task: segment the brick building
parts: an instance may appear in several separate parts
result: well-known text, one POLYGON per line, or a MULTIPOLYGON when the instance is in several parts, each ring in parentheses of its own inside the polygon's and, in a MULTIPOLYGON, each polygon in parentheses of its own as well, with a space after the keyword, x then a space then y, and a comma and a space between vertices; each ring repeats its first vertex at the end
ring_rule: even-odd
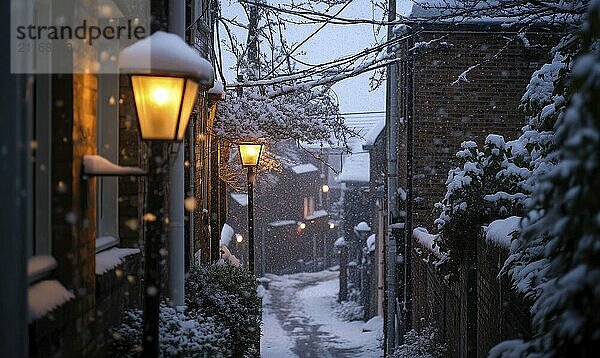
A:
MULTIPOLYGON (((59 73, 15 76, 5 72, 7 91, 16 94, 5 105, 11 116, 12 138, 2 138, 12 145, 15 164, 19 169, 8 188, 19 186, 19 195, 10 194, 7 206, 19 214, 19 220, 7 223, 7 235, 1 241, 10 240, 12 248, 5 250, 13 256, 3 271, 11 275, 10 282, 17 282, 15 290, 5 290, 0 294, 3 307, 14 307, 13 312, 3 316, 2 337, 13 334, 16 339, 1 347, 8 356, 65 357, 106 356, 111 342, 110 328, 119 323, 126 308, 141 307, 141 291, 145 226, 143 218, 147 181, 137 170, 147 168, 148 145, 140 139, 129 77, 108 71, 101 74, 80 69, 94 69, 106 56, 101 45, 97 47, 76 46, 68 53, 57 51, 51 55, 52 66, 61 66, 59 73), (125 170, 120 177, 84 174, 85 166, 95 160, 107 160, 125 170), (66 65, 73 73, 63 73, 66 65)), ((224 208, 214 198, 222 188, 218 173, 221 144, 209 135, 215 109, 204 88, 199 94, 186 139, 186 180, 201 185, 188 185, 187 197, 194 197, 197 204, 186 213, 186 268, 195 263, 194 253, 202 251, 202 264, 213 261, 208 225, 223 222, 224 208), (201 220, 206 210, 208 219, 201 220)), ((205 57, 212 61, 212 39, 214 1, 188 1, 187 18, 187 40, 205 57)), ((83 17, 91 25, 124 21, 128 18, 150 19, 133 12, 132 8, 115 5, 119 15, 101 13, 95 2, 83 1, 63 12, 64 8, 50 8, 52 16, 83 17)), ((168 22, 166 2, 153 2, 152 13, 164 27, 168 22)), ((23 4, 24 13, 35 4, 26 0, 23 4)), ((118 50, 107 55, 115 56, 113 67, 118 63, 118 50)), ((164 158, 172 156, 165 145, 164 158)), ((167 175, 162 186, 168 192, 167 175)), ((164 205, 169 207, 165 194, 164 205)))
MULTIPOLYGON (((413 236, 413 228, 422 227, 435 233, 434 219, 439 215, 434 211, 434 204, 442 200, 446 191, 445 183, 448 171, 456 165, 455 155, 463 141, 472 140, 481 145, 489 133, 501 134, 508 140, 516 138, 525 123, 525 118, 518 108, 521 97, 533 71, 546 62, 553 36, 549 29, 530 29, 527 35, 528 41, 522 41, 515 31, 502 26, 500 22, 482 20, 454 23, 429 21, 411 23, 395 35, 404 38, 399 44, 397 55, 402 59, 398 64, 397 94, 398 154, 398 187, 407 193, 399 203, 405 227, 398 243, 399 253, 409 257, 397 271, 399 301, 406 297, 408 312, 399 314, 398 318, 404 327, 420 329, 431 324, 438 329, 444 341, 449 344, 449 356, 473 356, 486 353, 489 348, 503 339, 516 337, 526 333, 526 328, 510 333, 506 325, 501 330, 497 324, 506 324, 506 317, 524 313, 522 299, 510 292, 507 282, 500 282, 495 278, 499 270, 495 265, 500 256, 505 255, 476 242, 465 243, 457 282, 448 285, 430 264, 424 262, 416 252, 425 250, 427 245, 421 245, 413 236), (502 311, 502 318, 494 315, 503 305, 510 305, 508 309, 502 311), (490 255, 494 256, 494 267, 490 267, 490 255), (502 321, 489 321, 486 317, 502 321)), ((420 13, 419 5, 415 5, 412 16, 418 18, 434 16, 430 13, 420 13)))

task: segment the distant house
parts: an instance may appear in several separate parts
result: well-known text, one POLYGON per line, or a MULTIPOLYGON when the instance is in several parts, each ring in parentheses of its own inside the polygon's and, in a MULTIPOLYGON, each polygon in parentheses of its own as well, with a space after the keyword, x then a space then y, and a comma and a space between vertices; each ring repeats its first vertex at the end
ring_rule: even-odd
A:
MULTIPOLYGON (((255 190, 254 210, 255 224, 255 267, 258 273, 288 273, 321 268, 326 262, 331 263, 333 236, 332 231, 329 227, 328 193, 323 191, 323 185, 327 184, 327 179, 325 165, 292 145, 284 143, 279 145, 290 146, 285 150, 290 155, 278 157, 282 165, 282 173, 259 174, 255 190)), ((247 193, 231 192, 229 196, 229 204, 228 222, 244 239, 241 244, 230 243, 230 248, 237 257, 246 257, 247 247, 247 193)))
MULTIPOLYGON (((339 232, 348 244, 349 266, 341 270, 348 269, 349 289, 361 293, 360 301, 365 307, 365 319, 382 313, 383 287, 383 228, 381 224, 384 162, 385 155, 383 143, 384 116, 370 114, 366 115, 349 115, 343 121, 352 133, 347 142, 334 146, 308 145, 310 149, 318 153, 326 152, 329 165, 337 171, 330 170, 330 187, 334 189, 330 195, 332 214, 339 224, 339 232), (371 247, 367 243, 367 236, 358 238, 354 228, 361 222, 367 223, 373 234, 371 247), (365 249, 369 263, 362 264, 365 249)), ((340 273, 341 280, 345 282, 344 273, 340 273)), ((343 292, 340 299, 345 299, 343 292)))

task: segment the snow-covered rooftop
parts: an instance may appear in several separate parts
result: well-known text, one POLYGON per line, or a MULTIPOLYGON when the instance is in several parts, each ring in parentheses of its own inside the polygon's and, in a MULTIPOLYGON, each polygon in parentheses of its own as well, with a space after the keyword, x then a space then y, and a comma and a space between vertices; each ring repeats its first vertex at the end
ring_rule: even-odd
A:
MULTIPOLYGON (((349 116, 344 118, 344 123, 355 135, 347 139, 348 147, 354 152, 363 150, 363 146, 373 144, 385 126, 385 117, 375 117, 371 118, 367 117, 355 117, 349 116)), ((320 142, 315 142, 313 143, 304 143, 303 146, 308 149, 319 150, 322 148, 331 148, 330 146, 320 142)), ((333 147, 333 149, 339 149, 343 148, 343 143, 338 143, 338 145, 333 147)), ((335 138, 331 139, 335 142, 335 138)))
POLYGON ((212 87, 214 80, 214 71, 211 64, 192 48, 180 37, 174 34, 158 31, 149 36, 138 41, 122 50, 119 57, 119 68, 122 73, 158 73, 162 72, 168 74, 182 73, 190 75, 198 80, 203 85, 212 87))
POLYGON ((312 220, 324 217, 328 215, 328 212, 325 210, 318 210, 316 211, 315 211, 311 214, 306 216, 305 219, 310 220, 312 220))
POLYGON ((279 227, 283 226, 296 225, 297 223, 297 221, 293 220, 277 220, 279 221, 274 221, 269 223, 268 225, 274 227, 279 227))
POLYGON ((310 172, 318 171, 318 168, 314 165, 310 163, 305 163, 307 164, 301 164, 295 165, 290 168, 294 173, 298 174, 302 174, 310 172))
POLYGON ((365 152, 360 153, 354 153, 347 156, 343 162, 343 166, 341 172, 336 179, 339 182, 359 182, 368 183, 370 180, 370 158, 369 153, 365 152))
POLYGON ((230 193, 231 197, 240 205, 244 207, 248 205, 248 198, 247 194, 243 193, 230 193))

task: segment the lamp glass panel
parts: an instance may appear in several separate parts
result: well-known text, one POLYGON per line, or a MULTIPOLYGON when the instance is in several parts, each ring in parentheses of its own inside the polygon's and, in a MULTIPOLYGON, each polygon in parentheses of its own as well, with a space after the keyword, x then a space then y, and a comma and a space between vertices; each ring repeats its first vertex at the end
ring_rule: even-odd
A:
POLYGON ((174 140, 176 135, 179 112, 185 83, 185 79, 176 77, 144 76, 134 75, 131 78, 140 127, 142 139, 149 140, 174 140))
POLYGON ((262 147, 262 144, 239 144, 239 148, 241 160, 243 166, 256 166, 259 160, 262 147))
POLYGON ((183 140, 195 102, 199 86, 198 83, 192 80, 187 80, 186 82, 185 89, 181 111, 177 140, 183 140))

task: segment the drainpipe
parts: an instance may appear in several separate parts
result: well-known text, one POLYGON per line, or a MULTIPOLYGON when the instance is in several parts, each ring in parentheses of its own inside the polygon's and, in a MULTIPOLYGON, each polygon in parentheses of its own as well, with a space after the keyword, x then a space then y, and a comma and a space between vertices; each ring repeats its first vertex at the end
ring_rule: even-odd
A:
MULTIPOLYGON (((184 221, 184 152, 185 152, 183 144, 175 144, 176 158, 170 167, 169 184, 169 203, 168 207, 169 215, 168 251, 169 273, 169 295, 173 306, 184 306, 185 285, 184 287, 185 246, 184 221)), ((169 32, 179 35, 185 42, 185 0, 169 0, 169 32)))
MULTIPOLYGON (((397 288, 396 275, 396 251, 397 245, 396 238, 389 225, 394 224, 398 217, 397 206, 397 158, 398 154, 397 143, 398 127, 397 123, 398 119, 397 112, 397 94, 398 68, 396 63, 393 63, 388 66, 387 73, 388 77, 387 94, 387 109, 386 113, 387 129, 387 218, 388 223, 386 243, 387 251, 387 301, 386 320, 387 324, 386 351, 389 354, 393 352, 396 346, 397 336, 396 304, 397 300, 396 293, 397 288)), ((396 20, 396 0, 388 0, 388 21, 392 22, 396 20)), ((393 25, 389 23, 387 35, 388 41, 392 40, 394 36, 393 29, 393 25)), ((389 45, 388 52, 396 51, 389 45)))

